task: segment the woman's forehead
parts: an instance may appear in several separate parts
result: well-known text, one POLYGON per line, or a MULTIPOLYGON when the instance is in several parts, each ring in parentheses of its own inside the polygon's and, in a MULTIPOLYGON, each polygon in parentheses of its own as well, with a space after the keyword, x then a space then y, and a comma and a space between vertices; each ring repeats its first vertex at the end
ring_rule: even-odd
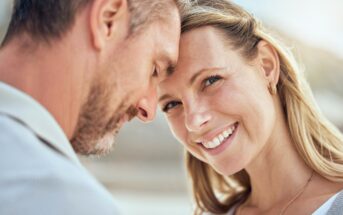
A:
POLYGON ((159 92, 164 93, 170 91, 179 91, 188 85, 188 83, 195 73, 208 68, 219 68, 232 67, 227 63, 236 63, 237 53, 224 44, 223 38, 220 31, 213 27, 208 26, 191 30, 181 35, 179 59, 174 72, 171 76, 165 79, 159 86, 159 92))
POLYGON ((221 32, 214 27, 210 26, 204 26, 206 27, 202 27, 194 29, 182 34, 180 39, 180 54, 182 53, 181 52, 185 52, 188 50, 203 50, 211 51, 210 48, 214 48, 214 47, 218 48, 223 46, 224 42, 223 37, 221 32))
POLYGON ((210 28, 206 27, 207 28, 201 28, 190 31, 181 36, 180 50, 178 62, 176 66, 176 70, 188 71, 197 70, 201 69, 201 67, 208 66, 208 64, 215 63, 222 60, 221 57, 224 53, 225 49, 222 42, 218 38, 210 28))

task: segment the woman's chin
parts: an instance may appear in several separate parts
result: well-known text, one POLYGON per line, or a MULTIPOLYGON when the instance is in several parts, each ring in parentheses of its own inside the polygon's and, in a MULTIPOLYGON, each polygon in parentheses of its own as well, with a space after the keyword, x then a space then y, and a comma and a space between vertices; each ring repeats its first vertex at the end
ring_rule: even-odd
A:
POLYGON ((211 167, 219 174, 223 176, 230 176, 235 174, 239 172, 245 168, 237 166, 232 166, 224 165, 226 166, 220 165, 213 165, 212 163, 211 167))

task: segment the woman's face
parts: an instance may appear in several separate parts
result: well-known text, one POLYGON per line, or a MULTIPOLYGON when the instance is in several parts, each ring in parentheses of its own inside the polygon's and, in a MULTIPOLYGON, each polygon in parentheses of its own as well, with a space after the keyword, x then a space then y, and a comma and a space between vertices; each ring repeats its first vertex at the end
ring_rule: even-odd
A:
POLYGON ((260 153, 271 135, 275 121, 275 111, 272 97, 268 90, 268 82, 265 77, 258 57, 250 62, 241 57, 238 51, 231 49, 221 32, 213 27, 202 27, 185 33, 181 36, 179 61, 174 73, 159 85, 160 107, 165 113, 172 132, 191 154, 202 161, 209 164, 218 172, 224 175, 231 175, 248 166, 260 153))

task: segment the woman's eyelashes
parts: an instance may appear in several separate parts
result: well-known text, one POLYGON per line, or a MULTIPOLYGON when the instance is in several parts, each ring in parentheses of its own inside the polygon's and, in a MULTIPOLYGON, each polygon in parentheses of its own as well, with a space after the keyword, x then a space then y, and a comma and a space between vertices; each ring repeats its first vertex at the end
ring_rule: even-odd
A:
POLYGON ((163 107, 162 111, 166 113, 167 113, 172 109, 181 104, 181 102, 177 101, 169 101, 171 102, 167 102, 163 107))
POLYGON ((222 79, 222 77, 218 75, 212 75, 208 77, 203 80, 201 86, 202 84, 202 90, 203 90, 208 87, 214 84, 218 81, 222 79))
MULTIPOLYGON (((205 90, 206 88, 211 86, 212 85, 213 85, 220 80, 223 79, 220 75, 212 75, 204 79, 201 83, 201 90, 205 90)), ((173 100, 168 102, 163 106, 162 107, 162 111, 166 113, 167 113, 173 109, 174 109, 178 106, 183 104, 182 103, 181 101, 173 100)))

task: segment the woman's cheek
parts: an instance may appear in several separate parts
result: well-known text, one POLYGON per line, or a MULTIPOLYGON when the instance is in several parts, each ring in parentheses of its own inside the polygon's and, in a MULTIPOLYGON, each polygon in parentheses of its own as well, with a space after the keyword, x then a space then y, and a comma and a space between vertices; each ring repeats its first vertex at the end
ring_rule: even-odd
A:
POLYGON ((180 143, 184 144, 186 143, 187 135, 187 131, 184 124, 184 120, 179 116, 175 116, 173 117, 168 119, 170 128, 171 128, 173 134, 180 143))
POLYGON ((226 85, 223 85, 215 92, 211 95, 209 95, 210 104, 211 104, 215 107, 225 107, 225 109, 230 109, 231 106, 235 105, 234 103, 240 98, 238 97, 237 99, 237 94, 234 88, 230 87, 226 85))

